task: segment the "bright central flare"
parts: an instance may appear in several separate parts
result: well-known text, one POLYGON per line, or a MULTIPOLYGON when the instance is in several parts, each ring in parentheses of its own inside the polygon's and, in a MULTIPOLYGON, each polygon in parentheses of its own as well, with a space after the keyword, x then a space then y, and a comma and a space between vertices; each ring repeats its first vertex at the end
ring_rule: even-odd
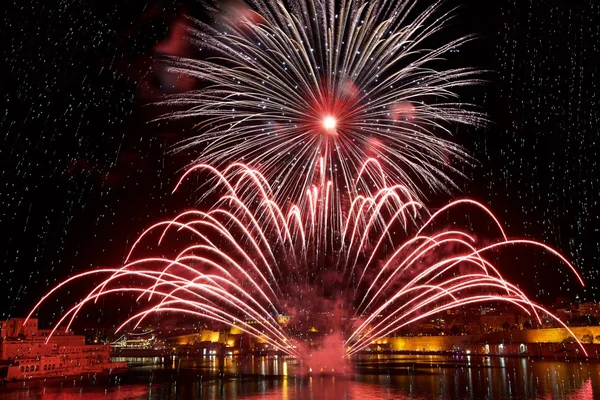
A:
POLYGON ((323 121, 323 125, 326 130, 331 130, 335 129, 336 125, 336 120, 335 118, 331 116, 327 116, 323 121))

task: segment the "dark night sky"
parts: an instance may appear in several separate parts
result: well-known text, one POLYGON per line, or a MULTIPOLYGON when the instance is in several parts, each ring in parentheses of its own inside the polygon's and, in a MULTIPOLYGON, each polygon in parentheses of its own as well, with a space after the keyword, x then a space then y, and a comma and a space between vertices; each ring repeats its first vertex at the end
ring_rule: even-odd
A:
MULTIPOLYGON (((2 62, 0 84, 3 96, 0 120, 0 227, 3 238, 0 245, 0 318, 21 315, 34 305, 41 293, 74 272, 101 265, 120 264, 130 243, 148 224, 192 205, 185 193, 177 197, 169 196, 176 177, 193 155, 166 153, 168 148, 189 134, 183 127, 147 124, 157 110, 145 105, 184 82, 174 81, 162 70, 155 54, 165 48, 185 48, 171 28, 184 11, 199 16, 202 8, 194 1, 157 0, 147 2, 12 0, 2 16, 2 62)), ((478 40, 462 49, 457 57, 462 65, 490 70, 488 85, 465 93, 464 99, 482 106, 492 122, 487 128, 459 132, 455 139, 472 152, 479 163, 465 170, 469 178, 459 182, 464 189, 454 197, 470 196, 489 204, 512 236, 536 238, 559 249, 579 267, 589 285, 582 291, 567 274, 551 273, 561 267, 555 260, 529 252, 519 254, 522 265, 507 262, 508 277, 525 287, 530 295, 579 294, 582 298, 599 300, 595 294, 599 279, 600 226, 598 222, 600 179, 598 163, 600 107, 597 91, 600 72, 600 4, 595 0, 499 0, 494 2, 475 0, 448 0, 447 6, 463 5, 451 31, 478 34, 478 40)), ((449 200, 445 196, 432 197, 433 205, 449 200)))

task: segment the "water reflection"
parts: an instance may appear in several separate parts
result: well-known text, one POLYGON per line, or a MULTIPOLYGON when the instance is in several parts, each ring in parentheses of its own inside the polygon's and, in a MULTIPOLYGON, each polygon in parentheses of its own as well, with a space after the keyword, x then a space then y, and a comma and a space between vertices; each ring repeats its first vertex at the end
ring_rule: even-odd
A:
POLYGON ((417 400, 440 399, 569 399, 578 400, 600 398, 600 363, 568 363, 563 361, 517 358, 464 357, 378 355, 359 357, 353 360, 354 372, 351 376, 301 376, 302 367, 294 360, 281 357, 265 357, 251 356, 238 358, 211 356, 191 358, 183 357, 126 359, 133 366, 129 372, 116 376, 86 376, 57 381, 0 384, 0 400, 33 399, 77 399, 86 400, 109 399, 241 399, 253 400, 264 399, 306 400, 335 399, 410 399, 417 400))

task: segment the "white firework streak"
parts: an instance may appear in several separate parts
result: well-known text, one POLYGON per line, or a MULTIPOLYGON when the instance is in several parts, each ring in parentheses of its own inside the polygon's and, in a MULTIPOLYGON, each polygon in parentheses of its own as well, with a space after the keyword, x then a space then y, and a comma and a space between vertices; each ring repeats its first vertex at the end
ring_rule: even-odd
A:
MULTIPOLYGON (((421 12, 415 10, 416 1, 400 0, 359 1, 309 0, 268 1, 253 0, 248 7, 226 12, 218 9, 218 24, 214 26, 197 21, 197 29, 190 30, 193 43, 212 56, 206 59, 173 58, 171 71, 192 76, 205 83, 203 88, 174 96, 165 102, 179 110, 166 115, 170 119, 187 118, 195 121, 199 134, 179 144, 179 149, 195 148, 202 149, 197 161, 220 168, 235 160, 255 166, 272 183, 276 200, 296 202, 301 208, 306 207, 304 192, 316 180, 315 172, 322 156, 328 169, 328 179, 339 188, 360 194, 364 187, 354 185, 352 179, 366 158, 376 158, 385 168, 385 176, 395 182, 401 182, 419 198, 424 197, 423 185, 434 190, 446 190, 455 186, 448 172, 461 174, 448 160, 468 161, 469 157, 459 146, 446 139, 454 123, 475 124, 484 119, 474 108, 460 102, 454 90, 461 86, 479 83, 474 68, 435 70, 432 65, 472 37, 459 38, 434 49, 425 48, 451 20, 453 12, 441 13, 438 2, 421 12)), ((335 201, 333 207, 341 208, 335 201)))

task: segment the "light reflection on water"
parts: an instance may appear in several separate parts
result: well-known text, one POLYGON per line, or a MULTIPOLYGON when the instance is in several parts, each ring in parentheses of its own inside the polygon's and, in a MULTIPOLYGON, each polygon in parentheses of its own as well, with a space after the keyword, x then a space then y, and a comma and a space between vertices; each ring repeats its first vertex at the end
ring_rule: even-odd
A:
POLYGON ((81 377, 55 381, 0 384, 0 400, 22 400, 41 399, 45 400, 154 399, 243 399, 248 400, 271 399, 297 400, 346 399, 366 400, 373 399, 423 400, 436 399, 567 399, 578 400, 600 398, 600 363, 570 363, 562 361, 518 358, 501 358, 388 355, 360 356, 353 360, 354 373, 346 377, 332 376, 301 376, 302 366, 293 360, 280 357, 266 357, 252 356, 236 358, 204 357, 189 358, 183 357, 167 360, 160 358, 148 358, 126 359, 133 366, 129 372, 111 377, 81 377))

